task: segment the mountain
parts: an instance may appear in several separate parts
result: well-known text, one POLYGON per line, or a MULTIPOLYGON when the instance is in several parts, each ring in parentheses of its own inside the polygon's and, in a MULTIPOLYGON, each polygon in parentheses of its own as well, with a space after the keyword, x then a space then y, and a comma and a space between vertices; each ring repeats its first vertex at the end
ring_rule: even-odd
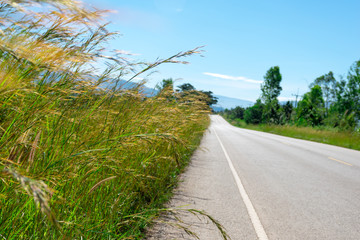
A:
POLYGON ((254 103, 254 102, 246 100, 241 99, 233 98, 228 97, 219 95, 213 95, 218 98, 218 102, 217 104, 212 106, 212 107, 214 110, 215 111, 221 111, 227 108, 228 109, 235 108, 236 106, 240 106, 245 108, 253 105, 254 103))
POLYGON ((142 93, 147 97, 151 97, 155 96, 158 92, 158 91, 152 88, 147 87, 146 85, 142 85, 139 87, 139 84, 134 82, 130 82, 123 80, 118 80, 118 86, 121 86, 121 88, 126 89, 130 89, 138 87, 141 93, 142 93))
MULTIPOLYGON (((147 97, 151 97, 155 96, 158 92, 159 91, 153 88, 150 88, 145 85, 140 84, 140 87, 139 84, 140 83, 133 82, 120 79, 117 80, 113 79, 108 79, 108 82, 107 82, 100 86, 110 89, 116 85, 118 88, 123 89, 131 89, 139 87, 139 91, 139 92, 143 94, 147 97)), ((95 82, 97 79, 97 77, 93 76, 89 76, 89 78, 94 80, 95 82)))
MULTIPOLYGON (((216 105, 212 105, 213 110, 216 111, 222 111, 227 108, 228 109, 235 108, 236 106, 240 106, 245 108, 253 105, 255 103, 250 101, 241 99, 233 98, 228 97, 219 95, 212 95, 218 99, 218 103, 216 105)), ((154 89, 155 88, 150 88, 145 85, 141 85, 143 86, 140 86, 140 92, 141 92, 147 97, 152 97, 158 94, 158 90, 154 89)), ((117 86, 122 88, 125 89, 130 89, 138 87, 139 83, 130 82, 123 80, 118 80, 117 82, 117 86)), ((110 80, 111 84, 107 85, 108 88, 111 88, 114 84, 115 81, 111 81, 110 80)), ((91 76, 91 78, 97 78, 92 76, 91 76)))

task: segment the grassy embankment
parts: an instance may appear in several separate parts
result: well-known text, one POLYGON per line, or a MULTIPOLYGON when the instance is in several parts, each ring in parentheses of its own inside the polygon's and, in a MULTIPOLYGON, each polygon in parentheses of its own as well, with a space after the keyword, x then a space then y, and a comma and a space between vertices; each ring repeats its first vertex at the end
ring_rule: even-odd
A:
POLYGON ((331 129, 323 127, 300 127, 288 125, 275 125, 259 124, 261 125, 246 124, 244 120, 237 119, 235 120, 227 119, 228 122, 235 126, 248 129, 266 132, 281 135, 295 138, 308 140, 317 142, 324 143, 347 148, 358 150, 360 150, 360 134, 356 132, 351 132, 341 131, 335 128, 331 129))
MULTIPOLYGON (((59 9, 42 13, 22 12, 2 3, 1 10, 2 24, 0 38, 0 177, 0 239, 139 239, 153 216, 157 215, 162 205, 168 198, 179 173, 183 169, 209 123, 207 107, 200 99, 173 100, 172 94, 165 90, 155 97, 144 98, 139 89, 126 90, 116 85, 116 79, 132 78, 124 73, 133 71, 138 64, 130 64, 127 60, 106 58, 109 67, 95 79, 89 76, 97 71, 91 65, 102 56, 103 44, 111 35, 104 27, 94 23, 93 19, 98 13, 81 11, 71 5, 61 5, 59 9)), ((153 64, 141 64, 146 71, 163 62, 175 62, 177 57, 187 56, 195 51, 189 51, 153 64)))

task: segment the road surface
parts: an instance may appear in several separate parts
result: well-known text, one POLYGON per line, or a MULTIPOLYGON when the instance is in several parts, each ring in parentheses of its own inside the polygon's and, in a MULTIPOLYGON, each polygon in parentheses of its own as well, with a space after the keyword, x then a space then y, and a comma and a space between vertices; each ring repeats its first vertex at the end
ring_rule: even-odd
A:
MULTIPOLYGON (((225 121, 222 117, 213 115, 209 129, 203 139, 200 149, 196 151, 188 170, 182 175, 183 180, 180 184, 169 207, 194 208, 205 211, 218 220, 226 229, 232 239, 282 239, 286 240, 297 239, 353 239, 360 240, 360 152, 338 147, 233 127, 225 121)), ((189 228, 198 234, 200 239, 222 239, 220 234, 212 224, 208 223, 202 218, 198 218, 192 215, 182 213, 182 218, 189 228)), ((148 239, 193 239, 181 231, 167 224, 156 224, 148 239)), ((170 223, 174 223, 170 216, 166 216, 163 221, 170 223)))

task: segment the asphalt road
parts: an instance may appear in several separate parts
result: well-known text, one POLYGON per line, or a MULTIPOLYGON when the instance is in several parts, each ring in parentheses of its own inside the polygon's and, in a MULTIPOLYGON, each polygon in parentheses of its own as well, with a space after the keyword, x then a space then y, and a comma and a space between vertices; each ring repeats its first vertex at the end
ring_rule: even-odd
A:
MULTIPOLYGON (((212 122, 208 132, 204 136, 200 149, 194 154, 192 161, 186 173, 182 176, 183 180, 170 204, 170 207, 182 206, 204 210, 219 221, 226 229, 232 239, 282 239, 286 240, 297 239, 360 239, 360 152, 338 147, 259 132, 237 128, 230 125, 221 116, 211 116, 212 122)), ((190 214, 181 214, 182 218, 189 228, 197 233, 200 239, 222 239, 215 227, 202 218, 198 218, 190 214)), ((157 224, 153 230, 150 239, 192 239, 183 232, 167 224, 157 224)), ((170 223, 175 221, 169 217, 162 221, 170 223)))

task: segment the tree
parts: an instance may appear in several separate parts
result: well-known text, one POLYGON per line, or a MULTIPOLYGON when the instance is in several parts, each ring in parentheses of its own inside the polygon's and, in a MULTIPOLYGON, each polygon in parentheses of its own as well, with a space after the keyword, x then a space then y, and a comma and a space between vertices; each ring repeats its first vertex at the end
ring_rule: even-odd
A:
POLYGON ((280 122, 280 105, 277 98, 276 98, 271 101, 264 104, 263 111, 263 116, 267 123, 274 124, 279 124, 280 122))
POLYGON ((185 83, 177 87, 179 88, 181 92, 196 90, 194 86, 189 83, 185 83))
POLYGON ((360 60, 354 63, 351 67, 348 73, 347 80, 348 78, 347 88, 348 92, 347 96, 350 104, 350 109, 347 109, 351 112, 355 112, 355 114, 359 119, 360 117, 360 60))
POLYGON ((163 79, 161 83, 157 84, 155 88, 159 90, 160 91, 164 90, 165 89, 173 91, 173 86, 174 82, 172 78, 168 78, 170 79, 163 79))
POLYGON ((236 107, 229 110, 230 109, 225 109, 225 111, 224 111, 227 116, 231 119, 242 119, 243 121, 244 117, 245 108, 238 106, 236 106, 236 107))
POLYGON ((164 97, 169 101, 174 101, 175 99, 174 91, 174 87, 173 86, 174 82, 172 78, 168 78, 170 79, 163 79, 161 83, 158 84, 154 87, 158 90, 158 94, 160 97, 160 95, 164 97))
POLYGON ((279 123, 279 113, 278 111, 280 107, 277 97, 279 96, 282 89, 280 85, 282 78, 279 67, 277 66, 276 66, 269 69, 264 77, 264 82, 261 86, 262 96, 262 98, 265 104, 264 109, 264 117, 268 123, 279 123))
POLYGON ((321 124, 324 118, 324 102, 322 90, 320 86, 316 85, 311 88, 310 92, 304 94, 303 99, 299 102, 297 110, 298 119, 301 121, 302 119, 304 120, 309 124, 313 126, 321 124))
POLYGON ((334 76, 332 71, 331 71, 327 74, 325 74, 315 79, 311 86, 312 87, 316 85, 320 86, 322 90, 323 94, 323 98, 325 102, 325 106, 326 110, 327 111, 330 106, 331 102, 334 101, 335 97, 336 80, 334 76))
POLYGON ((211 91, 206 91, 200 90, 202 91, 198 91, 206 95, 207 97, 206 101, 207 105, 211 106, 212 105, 217 103, 218 102, 217 98, 218 99, 217 97, 213 96, 213 92, 211 91))
POLYGON ((262 122, 263 118, 263 111, 264 105, 259 98, 253 106, 246 109, 244 115, 244 119, 247 124, 251 123, 252 124, 258 124, 262 122))
POLYGON ((201 97, 199 98, 201 101, 205 101, 205 103, 209 106, 210 106, 217 103, 217 99, 214 95, 213 97, 213 92, 210 91, 196 90, 194 86, 189 83, 185 83, 177 87, 181 90, 180 91, 179 98, 185 99, 185 97, 188 102, 191 97, 192 96, 201 97))
POLYGON ((360 60, 357 61, 351 66, 347 76, 347 82, 344 78, 339 81, 336 81, 335 87, 333 91, 333 97, 334 101, 330 104, 329 121, 327 121, 329 124, 335 126, 340 125, 340 123, 347 119, 351 119, 348 117, 354 118, 355 123, 360 117, 360 60))
POLYGON ((234 118, 243 119, 244 119, 244 115, 245 109, 242 107, 238 106, 233 109, 232 110, 232 111, 234 118))
POLYGON ((284 121, 289 122, 291 120, 291 116, 293 111, 293 106, 291 102, 289 101, 287 101, 285 105, 282 107, 283 111, 284 121))
POLYGON ((277 98, 280 94, 282 88, 280 85, 280 83, 282 79, 282 75, 280 74, 280 70, 278 66, 274 66, 276 67, 272 67, 269 69, 264 77, 264 82, 261 86, 262 96, 262 98, 266 104, 272 101, 277 98))

